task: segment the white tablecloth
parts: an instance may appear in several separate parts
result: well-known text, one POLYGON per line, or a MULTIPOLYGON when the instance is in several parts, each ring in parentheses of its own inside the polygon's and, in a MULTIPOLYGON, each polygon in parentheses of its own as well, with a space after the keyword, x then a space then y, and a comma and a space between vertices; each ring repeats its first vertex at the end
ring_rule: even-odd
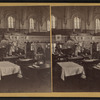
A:
POLYGON ((83 74, 81 76, 82 78, 86 78, 85 73, 83 66, 80 65, 76 63, 72 62, 58 62, 58 65, 60 65, 62 69, 61 78, 63 80, 65 80, 65 77, 71 76, 79 74, 83 74))
POLYGON ((4 76, 10 75, 18 73, 18 77, 21 78, 22 78, 22 74, 21 71, 20 66, 17 65, 7 61, 1 61, 0 64, 0 79, 1 81, 1 77, 4 76))

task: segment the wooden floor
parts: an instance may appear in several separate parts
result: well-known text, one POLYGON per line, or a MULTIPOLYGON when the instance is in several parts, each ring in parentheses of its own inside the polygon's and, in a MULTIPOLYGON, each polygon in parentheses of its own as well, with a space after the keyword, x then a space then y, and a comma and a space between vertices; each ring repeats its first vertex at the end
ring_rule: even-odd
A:
MULTIPOLYGON (((53 63, 53 91, 56 92, 100 92, 100 77, 96 78, 98 77, 94 78, 96 77, 92 78, 87 76, 87 79, 82 79, 79 75, 70 77, 67 77, 65 81, 62 81, 60 77, 61 75, 61 70, 59 66, 57 64, 53 63)), ((91 76, 91 71, 88 71, 88 76, 90 74, 91 76)), ((99 73, 95 72, 99 75, 97 76, 100 76, 100 71, 99 73)), ((95 74, 93 73, 92 73, 93 75, 95 74)))
POLYGON ((43 76, 43 78, 40 78, 37 76, 32 77, 34 78, 30 77, 24 77, 21 79, 19 78, 15 75, 8 76, 2 77, 2 80, 0 82, 0 93, 9 93, 7 92, 11 93, 11 92, 15 93, 19 92, 17 93, 24 92, 50 92, 51 90, 51 76, 49 72, 48 74, 43 76))

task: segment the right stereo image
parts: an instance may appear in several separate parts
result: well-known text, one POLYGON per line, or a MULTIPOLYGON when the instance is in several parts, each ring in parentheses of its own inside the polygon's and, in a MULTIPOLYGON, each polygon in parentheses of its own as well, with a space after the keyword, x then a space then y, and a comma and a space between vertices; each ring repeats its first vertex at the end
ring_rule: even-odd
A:
POLYGON ((100 11, 100 6, 52 6, 51 9, 52 37, 52 58, 53 86, 53 92, 100 92, 100 11))

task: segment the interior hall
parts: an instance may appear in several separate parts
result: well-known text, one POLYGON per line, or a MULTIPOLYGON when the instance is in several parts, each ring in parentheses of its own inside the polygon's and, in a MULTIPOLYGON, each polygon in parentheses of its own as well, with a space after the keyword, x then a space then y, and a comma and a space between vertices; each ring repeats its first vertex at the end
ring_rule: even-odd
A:
POLYGON ((53 91, 56 92, 100 92, 100 11, 99 13, 100 7, 98 6, 53 6, 51 10, 52 12, 51 16, 52 26, 52 57, 53 68, 52 66, 53 74, 53 91))
POLYGON ((20 93, 18 92, 50 92, 51 90, 51 72, 50 53, 50 17, 49 6, 1 6, 0 9, 0 92, 2 93, 11 92, 15 93, 14 92, 20 93))

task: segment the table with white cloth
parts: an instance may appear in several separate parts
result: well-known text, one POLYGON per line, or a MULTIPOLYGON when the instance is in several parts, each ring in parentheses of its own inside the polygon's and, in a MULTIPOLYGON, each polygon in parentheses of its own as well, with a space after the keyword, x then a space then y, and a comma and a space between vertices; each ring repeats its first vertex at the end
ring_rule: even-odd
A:
POLYGON ((85 73, 83 66, 80 65, 76 63, 72 62, 58 62, 57 64, 62 68, 61 77, 62 80, 65 80, 65 77, 76 75, 81 74, 81 77, 85 79, 86 78, 85 73))
POLYGON ((8 61, 1 61, 0 64, 0 81, 2 76, 6 76, 14 74, 18 74, 16 75, 20 78, 22 78, 22 74, 21 71, 20 66, 17 65, 8 61))

